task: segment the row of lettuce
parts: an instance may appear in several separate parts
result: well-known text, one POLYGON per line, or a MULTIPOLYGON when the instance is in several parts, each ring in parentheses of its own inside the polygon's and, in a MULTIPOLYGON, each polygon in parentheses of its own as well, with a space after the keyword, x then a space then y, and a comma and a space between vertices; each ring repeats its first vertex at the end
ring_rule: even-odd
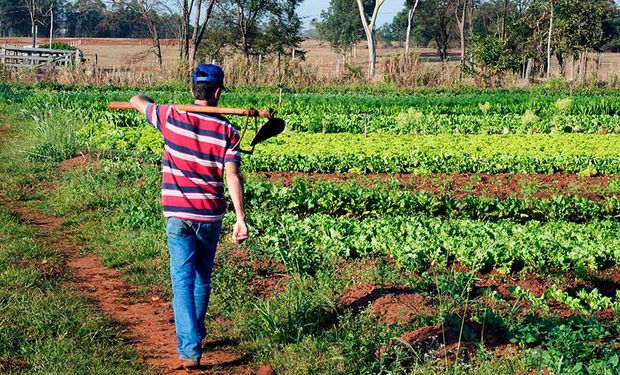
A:
MULTIPOLYGON (((601 269, 620 262, 620 227, 618 199, 612 197, 602 201, 593 201, 572 197, 556 197, 548 199, 486 199, 482 197, 460 200, 432 196, 428 194, 380 186, 355 189, 353 185, 336 182, 309 182, 300 180, 288 186, 267 181, 257 176, 250 176, 246 182, 248 221, 253 237, 248 244, 253 253, 268 255, 282 261, 288 269, 311 273, 322 265, 332 264, 337 259, 387 256, 395 261, 395 266, 415 271, 422 271, 432 266, 448 267, 456 263, 474 270, 489 270, 494 268, 507 273, 525 270, 542 273, 601 269)), ((119 211, 122 228, 160 226, 161 215, 158 199, 159 191, 158 174, 154 173, 148 184, 141 185, 141 193, 115 202, 106 202, 105 207, 119 211)), ((125 169, 140 170, 139 164, 129 158, 120 161, 104 160, 101 168, 121 171, 125 169)), ((230 228, 235 219, 232 212, 225 217, 225 228, 230 228)))
MULTIPOLYGON (((620 133, 620 98, 611 92, 603 92, 592 95, 579 94, 572 96, 565 94, 548 95, 534 91, 518 91, 510 90, 491 93, 485 91, 469 93, 445 92, 405 95, 336 94, 315 93, 293 94, 284 93, 281 98, 276 90, 266 88, 261 91, 234 91, 224 95, 221 105, 235 107, 275 108, 279 116, 285 119, 290 130, 315 133, 368 133, 376 132, 396 134, 526 134, 549 133, 620 133)), ((102 119, 114 126, 134 126, 142 120, 137 114, 105 111, 106 103, 113 101, 126 101, 137 91, 131 90, 102 90, 73 88, 62 92, 57 89, 43 89, 27 86, 0 86, 5 92, 0 94, 0 99, 21 104, 30 108, 48 106, 80 112, 91 118, 102 119)), ((190 103, 192 99, 188 91, 166 90, 145 92, 161 103, 190 103)), ((239 124, 244 120, 237 118, 232 120, 239 124)))
POLYGON ((398 266, 419 272, 433 266, 444 267, 457 263, 474 270, 489 270, 494 268, 507 273, 523 270, 537 272, 598 269, 620 262, 620 201, 614 192, 599 201, 580 197, 559 195, 547 198, 525 197, 500 198, 471 195, 459 198, 409 190, 397 183, 361 185, 357 182, 309 181, 299 178, 287 185, 268 181, 259 176, 251 176, 246 184, 249 223, 255 235, 251 243, 254 251, 267 253, 281 260, 290 268, 310 273, 315 266, 339 258, 354 258, 372 256, 390 256, 398 266))
MULTIPOLYGON (((398 137, 379 134, 362 135, 345 133, 341 134, 323 134, 301 133, 288 131, 275 138, 257 146, 255 154, 244 159, 243 165, 244 171, 275 171, 329 173, 349 172, 360 173, 414 173, 418 174, 435 173, 509 173, 513 172, 536 173, 566 172, 589 176, 600 174, 620 175, 620 135, 552 134, 543 134, 527 136, 511 135, 439 135, 435 136, 405 135, 398 137)), ((119 127, 104 123, 91 123, 81 129, 80 135, 86 146, 98 150, 113 150, 117 153, 126 154, 137 153, 156 161, 163 150, 162 138, 155 129, 145 125, 134 127, 119 127)))
POLYGON ((449 191, 441 193, 433 193, 421 190, 413 190, 397 181, 385 183, 374 181, 359 182, 355 181, 334 182, 330 181, 309 181, 300 177, 287 184, 280 182, 271 182, 259 176, 250 176, 246 180, 245 188, 247 205, 256 212, 292 213, 301 217, 320 214, 336 217, 342 216, 360 218, 391 216, 421 215, 451 219, 466 219, 490 221, 510 220, 519 223, 523 223, 534 220, 543 222, 560 221, 583 223, 595 220, 620 220, 620 191, 614 187, 592 199, 583 196, 563 194, 560 192, 544 197, 533 194, 497 197, 499 196, 470 194, 457 197, 449 191))
POLYGON ((422 215, 387 216, 362 218, 334 217, 322 214, 314 214, 303 217, 293 214, 277 214, 261 211, 252 211, 248 218, 254 236, 251 245, 256 252, 269 253, 284 262, 288 267, 310 272, 317 265, 334 258, 352 258, 383 255, 391 257, 398 266, 417 271, 421 271, 433 266, 444 267, 457 263, 474 270, 489 270, 494 268, 507 273, 524 270, 531 272, 564 272, 570 270, 592 270, 616 264, 620 261, 620 222, 613 220, 597 220, 584 224, 580 224, 557 221, 545 223, 534 221, 521 224, 506 220, 493 222, 465 219, 444 220, 422 215))

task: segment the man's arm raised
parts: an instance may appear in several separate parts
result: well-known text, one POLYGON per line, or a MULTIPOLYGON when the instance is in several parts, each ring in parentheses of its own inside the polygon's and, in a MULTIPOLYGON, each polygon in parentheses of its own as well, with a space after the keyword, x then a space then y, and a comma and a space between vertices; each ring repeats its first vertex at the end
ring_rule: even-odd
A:
POLYGON ((151 104, 155 102, 150 98, 146 96, 142 95, 135 95, 130 99, 130 103, 132 104, 134 108, 141 112, 142 114, 146 114, 147 107, 150 103, 151 104))

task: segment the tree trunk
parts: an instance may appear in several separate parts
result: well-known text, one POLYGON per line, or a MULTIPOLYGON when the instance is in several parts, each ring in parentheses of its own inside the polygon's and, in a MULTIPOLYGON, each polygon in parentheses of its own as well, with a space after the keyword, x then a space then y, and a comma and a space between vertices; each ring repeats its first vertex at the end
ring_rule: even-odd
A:
POLYGON ((200 27, 201 23, 200 22, 202 6, 202 0, 196 0, 195 6, 194 23, 193 31, 191 41, 192 39, 192 49, 189 58, 189 62, 190 76, 195 66, 195 58, 197 53, 197 49, 195 47, 195 41, 197 40, 200 27))
POLYGON ((187 0, 183 0, 182 7, 182 12, 181 29, 180 36, 181 34, 181 39, 180 58, 188 60, 189 58, 190 39, 189 30, 190 22, 191 10, 193 6, 193 0, 191 3, 187 0))
POLYGON ((503 40, 505 40, 505 34, 506 36, 505 29, 506 20, 507 12, 508 0, 504 0, 503 4, 502 15, 502 19, 500 33, 500 38, 503 40))
POLYGON ((596 66, 596 77, 597 81, 599 80, 600 68, 602 55, 600 51, 599 51, 597 55, 596 66))
POLYGON ((555 55, 558 62, 560 74, 563 78, 565 76, 566 68, 566 62, 563 55, 560 53, 556 53, 555 55))
POLYGON ((554 2, 550 1, 550 21, 548 34, 547 49, 547 78, 551 77, 550 76, 551 68, 551 44, 553 25, 553 20, 554 12, 553 3, 554 2))
MULTIPOLYGON (((190 75, 193 70, 195 66, 196 55, 202 41, 207 24, 211 15, 215 0, 209 0, 206 11, 204 20, 202 24, 200 24, 200 10, 197 10, 197 14, 195 18, 194 32, 192 36, 192 45, 190 57, 190 75)), ((202 0, 197 0, 197 8, 200 8, 202 4, 202 0)))
POLYGON ((416 0, 416 1, 413 7, 409 9, 408 14, 408 19, 406 35, 405 49, 405 53, 408 54, 409 52, 410 44, 410 40, 412 24, 412 20, 415 12, 418 5, 419 0, 416 0))
POLYGON ((583 77, 584 83, 587 78, 588 70, 588 50, 587 47, 583 53, 584 54, 583 61, 583 77))
MULTIPOLYGON (((459 17, 458 10, 458 6, 454 9, 457 23, 460 35, 461 59, 461 63, 463 63, 465 59, 465 19, 466 11, 469 1, 470 0, 464 0, 462 11, 459 17)), ((460 4, 460 0, 459 0, 458 4, 460 4)))
POLYGON ((371 33, 368 38, 369 38, 369 72, 368 74, 369 78, 370 78, 374 77, 375 73, 376 59, 376 46, 375 42, 374 35, 371 33))
POLYGON ((34 0, 32 0, 32 3, 27 3, 28 7, 29 17, 30 15, 31 28, 32 44, 32 48, 35 48, 37 43, 36 38, 37 37, 36 22, 35 17, 36 19, 36 11, 35 4, 34 0))
POLYGON ((462 64, 463 63, 465 59, 465 43, 464 28, 464 24, 461 24, 459 28, 460 28, 460 40, 461 52, 460 50, 461 56, 460 60, 462 64))
POLYGON ((375 73, 376 55, 376 49, 374 37, 374 29, 378 14, 379 9, 385 0, 375 0, 375 4, 372 16, 370 17, 370 21, 371 22, 367 23, 363 5, 362 0, 357 0, 357 2, 361 20, 364 28, 367 39, 368 47, 369 59, 368 78, 373 78, 375 73))
POLYGON ((531 57, 529 60, 528 58, 525 75, 525 79, 530 82, 531 76, 533 62, 533 59, 531 57))

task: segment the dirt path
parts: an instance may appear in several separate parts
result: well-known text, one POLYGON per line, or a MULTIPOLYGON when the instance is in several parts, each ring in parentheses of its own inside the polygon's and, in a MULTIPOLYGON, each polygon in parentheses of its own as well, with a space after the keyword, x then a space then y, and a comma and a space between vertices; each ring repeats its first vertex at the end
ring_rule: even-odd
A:
MULTIPOLYGON (((64 285, 71 290, 87 296, 95 302, 104 313, 125 325, 124 333, 136 345, 144 360, 156 373, 173 374, 184 374, 188 371, 174 369, 178 362, 173 314, 169 302, 155 296, 139 300, 129 294, 138 288, 123 282, 119 271, 105 267, 94 254, 80 255, 79 248, 60 227, 62 219, 47 216, 35 209, 13 203, 0 203, 11 211, 23 222, 31 226, 38 232, 39 240, 46 248, 53 249, 66 257, 68 267, 73 275, 64 285)), ((248 356, 229 349, 230 341, 207 338, 205 355, 202 362, 203 368, 191 373, 204 374, 256 374, 256 366, 251 364, 248 356)))

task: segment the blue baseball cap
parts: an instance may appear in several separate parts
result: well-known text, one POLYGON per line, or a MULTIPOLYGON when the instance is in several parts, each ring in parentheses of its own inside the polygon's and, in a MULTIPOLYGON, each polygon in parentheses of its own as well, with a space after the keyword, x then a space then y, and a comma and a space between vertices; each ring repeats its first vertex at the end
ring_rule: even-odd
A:
POLYGON ((204 82, 216 86, 223 87, 224 77, 224 71, 220 66, 212 64, 200 64, 194 69, 192 76, 192 82, 204 82))

